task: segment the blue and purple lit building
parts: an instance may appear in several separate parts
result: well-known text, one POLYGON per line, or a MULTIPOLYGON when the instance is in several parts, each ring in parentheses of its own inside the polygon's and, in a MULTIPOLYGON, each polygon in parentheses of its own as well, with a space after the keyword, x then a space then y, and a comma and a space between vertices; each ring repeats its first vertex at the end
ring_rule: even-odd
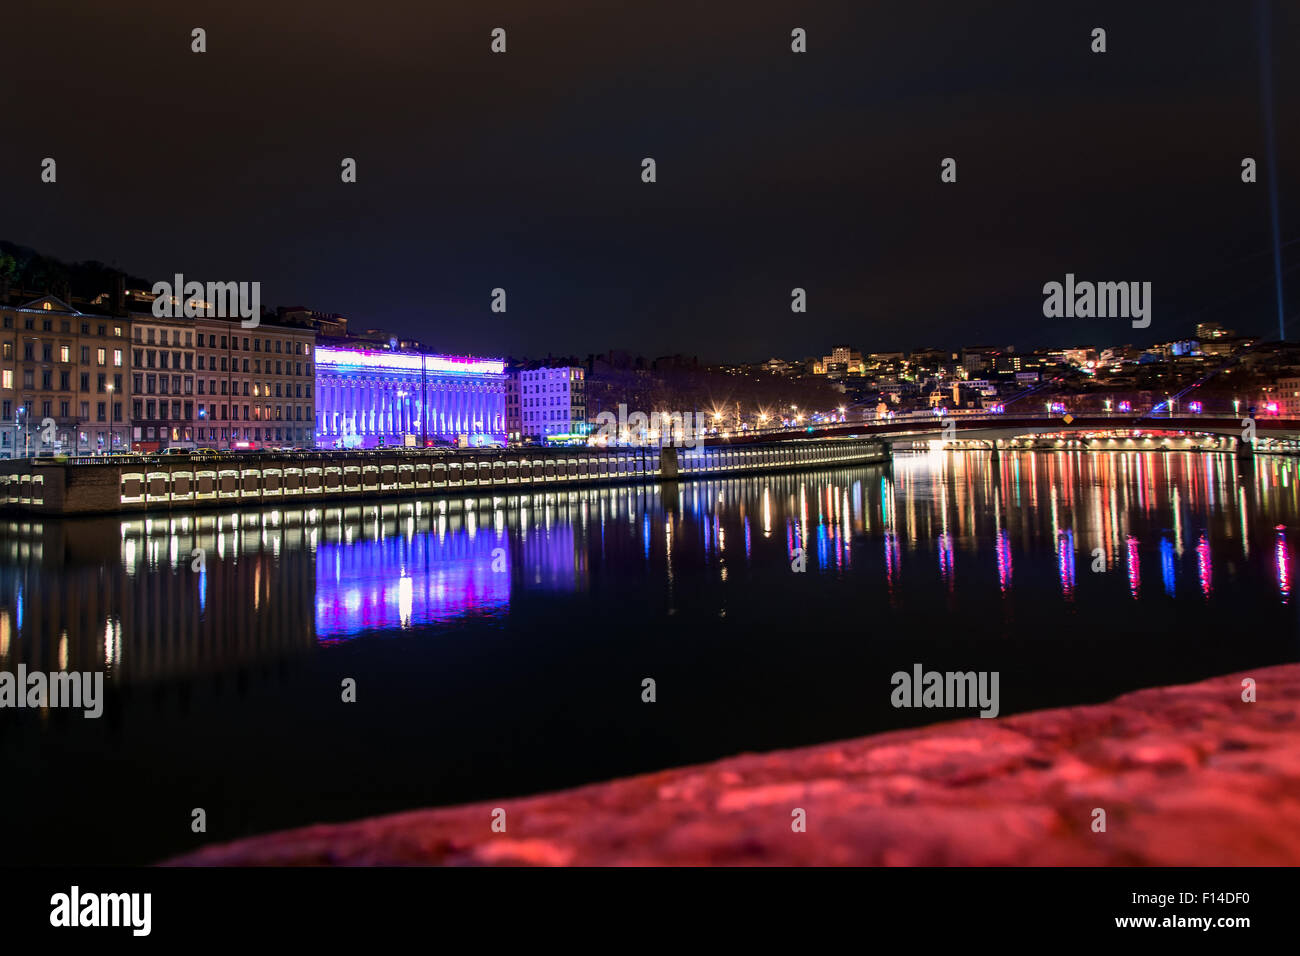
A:
POLYGON ((320 448, 372 448, 380 446, 423 446, 437 442, 463 443, 473 446, 504 445, 506 429, 505 395, 506 375, 503 361, 477 358, 320 345, 315 352, 316 394, 316 445, 320 448))

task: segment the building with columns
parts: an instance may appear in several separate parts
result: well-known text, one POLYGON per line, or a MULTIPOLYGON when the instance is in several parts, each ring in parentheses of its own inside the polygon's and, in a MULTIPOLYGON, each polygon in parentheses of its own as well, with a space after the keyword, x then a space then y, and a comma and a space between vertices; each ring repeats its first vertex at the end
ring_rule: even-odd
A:
POLYGON ((317 345, 316 354, 316 445, 320 448, 335 448, 395 446, 422 447, 438 443, 463 443, 474 446, 504 444, 506 436, 506 377, 504 361, 413 352, 389 352, 346 346, 317 345))

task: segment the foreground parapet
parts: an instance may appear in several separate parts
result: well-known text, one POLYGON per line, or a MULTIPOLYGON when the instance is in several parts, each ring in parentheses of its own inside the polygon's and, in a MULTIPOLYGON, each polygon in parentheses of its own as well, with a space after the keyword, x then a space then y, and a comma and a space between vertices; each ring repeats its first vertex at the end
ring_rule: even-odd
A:
POLYGON ((1138 691, 1101 705, 1041 711, 993 720, 977 718, 765 755, 747 755, 540 796, 412 812, 343 824, 307 827, 207 848, 169 862, 179 865, 391 865, 436 864, 646 865, 1296 865, 1300 854, 1300 664, 1288 664, 1181 686, 1138 691), (1243 701, 1245 677, 1254 680, 1258 701, 1243 701), (504 832, 493 830, 496 819, 507 820, 504 832))

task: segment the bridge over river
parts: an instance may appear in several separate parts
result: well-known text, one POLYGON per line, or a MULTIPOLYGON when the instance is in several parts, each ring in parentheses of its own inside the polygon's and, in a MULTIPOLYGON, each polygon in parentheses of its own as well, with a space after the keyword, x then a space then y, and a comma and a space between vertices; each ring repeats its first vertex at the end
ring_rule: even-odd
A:
POLYGON ((1174 416, 1131 415, 1031 416, 950 414, 901 417, 879 421, 812 426, 801 429, 769 429, 715 440, 721 446, 740 446, 791 439, 852 437, 881 440, 895 447, 922 447, 941 440, 954 447, 998 449, 1017 447, 1017 439, 1051 436, 1077 439, 1080 445, 1092 448, 1141 448, 1142 439, 1151 438, 1151 444, 1179 447, 1176 439, 1190 439, 1187 444, 1213 451, 1233 451, 1244 456, 1254 451, 1300 451, 1300 420, 1265 417, 1253 419, 1254 442, 1245 437, 1247 429, 1243 418, 1192 415, 1174 416))
POLYGON ((927 447, 943 441, 948 447, 999 450, 1041 446, 1045 436, 1056 436, 1046 447, 1068 444, 1099 450, 1191 449, 1249 454, 1260 451, 1300 451, 1300 420, 1257 418, 1255 442, 1244 440, 1242 420, 1236 418, 1123 416, 1034 417, 953 415, 765 431, 709 440, 698 448, 657 447, 330 451, 205 455, 142 455, 55 459, 16 459, 0 462, 0 508, 17 512, 58 515, 175 510, 293 501, 416 496, 432 492, 482 494, 560 485, 661 480, 888 461, 895 447, 927 447))

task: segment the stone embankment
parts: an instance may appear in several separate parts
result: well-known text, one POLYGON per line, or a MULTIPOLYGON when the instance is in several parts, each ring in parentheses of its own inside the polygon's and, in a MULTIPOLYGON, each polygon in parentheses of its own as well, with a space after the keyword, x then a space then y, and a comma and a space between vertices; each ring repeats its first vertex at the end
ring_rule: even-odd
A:
POLYGON ((1041 711, 998 719, 976 718, 793 750, 747 755, 527 798, 410 812, 342 824, 312 826, 205 848, 169 863, 183 865, 734 865, 1300 865, 1300 664, 1289 664, 1179 686, 1136 691, 1106 704, 1041 711), (507 811, 507 833, 492 832, 492 812, 499 806, 507 811), (1244 677, 1257 681, 1257 703, 1241 700, 1244 677), (1106 832, 1094 831, 1095 809, 1106 811, 1106 832), (806 815, 806 833, 791 827, 800 809, 806 815))

